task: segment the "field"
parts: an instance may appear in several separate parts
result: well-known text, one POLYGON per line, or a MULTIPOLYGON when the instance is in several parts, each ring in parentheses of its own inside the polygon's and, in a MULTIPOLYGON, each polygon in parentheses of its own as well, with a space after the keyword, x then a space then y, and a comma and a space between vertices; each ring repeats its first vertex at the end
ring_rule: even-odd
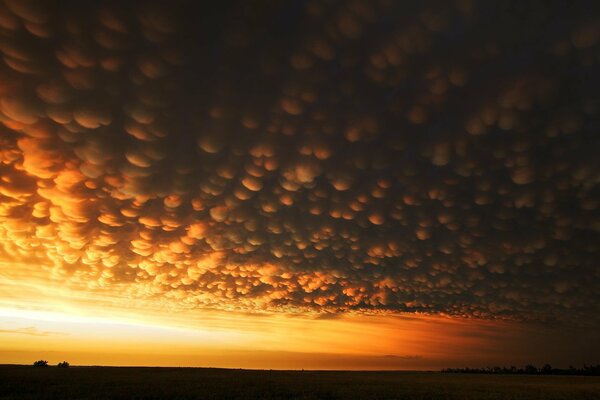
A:
POLYGON ((0 366, 0 399, 238 399, 479 399, 600 399, 600 377, 535 376, 446 374, 431 372, 355 372, 333 371, 282 371, 185 368, 93 367, 75 367, 60 369, 55 367, 37 368, 26 366, 0 366))

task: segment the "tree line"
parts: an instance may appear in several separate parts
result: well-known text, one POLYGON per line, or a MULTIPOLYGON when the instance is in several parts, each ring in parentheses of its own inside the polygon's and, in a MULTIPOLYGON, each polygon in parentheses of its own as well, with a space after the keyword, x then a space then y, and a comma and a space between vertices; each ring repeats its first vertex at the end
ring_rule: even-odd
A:
POLYGON ((512 374, 535 375, 575 375, 596 376, 600 376, 600 364, 596 365, 585 365, 581 368, 577 368, 570 366, 567 368, 554 368, 549 363, 539 368, 531 364, 529 364, 524 367, 520 368, 513 366, 507 367, 503 366, 503 367, 498 366, 481 368, 445 368, 440 371, 444 373, 465 373, 488 374, 512 374))
MULTIPOLYGON (((38 360, 33 363, 34 368, 35 367, 48 367, 49 365, 47 360, 38 360)), ((71 365, 66 361, 62 361, 57 364, 57 367, 62 368, 67 368, 71 365)))

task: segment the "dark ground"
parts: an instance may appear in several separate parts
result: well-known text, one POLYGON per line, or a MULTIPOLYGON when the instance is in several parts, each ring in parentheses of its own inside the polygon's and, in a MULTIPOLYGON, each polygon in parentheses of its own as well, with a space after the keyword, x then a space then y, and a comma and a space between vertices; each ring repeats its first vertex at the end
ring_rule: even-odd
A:
POLYGON ((526 399, 600 399, 600 377, 445 374, 433 372, 365 372, 236 370, 189 368, 90 367, 74 367, 63 369, 54 367, 38 368, 27 366, 0 366, 0 399, 247 399, 526 399))

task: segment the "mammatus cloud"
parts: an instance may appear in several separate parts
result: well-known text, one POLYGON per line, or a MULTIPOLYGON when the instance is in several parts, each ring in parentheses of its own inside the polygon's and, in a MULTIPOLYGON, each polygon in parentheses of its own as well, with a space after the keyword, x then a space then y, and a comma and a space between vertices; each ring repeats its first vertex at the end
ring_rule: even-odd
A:
POLYGON ((325 2, 211 5, 183 2, 174 8, 160 2, 78 4, 70 1, 50 10, 45 2, 5 0, 0 5, 0 243, 3 259, 49 264, 48 284, 107 291, 126 285, 132 296, 164 299, 166 305, 248 311, 401 312, 532 320, 588 320, 597 318, 600 292, 598 194, 598 38, 597 4, 555 5, 452 2, 409 4, 381 1, 325 2))

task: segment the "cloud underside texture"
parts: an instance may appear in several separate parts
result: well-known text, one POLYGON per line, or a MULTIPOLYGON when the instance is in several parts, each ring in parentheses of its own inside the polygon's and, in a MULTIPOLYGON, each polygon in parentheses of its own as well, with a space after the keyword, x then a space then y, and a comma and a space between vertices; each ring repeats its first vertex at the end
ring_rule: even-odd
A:
POLYGON ((327 2, 236 2, 229 4, 142 2, 38 2, 5 0, 0 6, 0 247, 3 259, 38 263, 49 284, 163 300, 178 307, 252 311, 409 312, 490 318, 584 321, 597 318, 600 290, 598 197, 599 166, 598 111, 598 3, 414 2, 373 1, 327 2))

